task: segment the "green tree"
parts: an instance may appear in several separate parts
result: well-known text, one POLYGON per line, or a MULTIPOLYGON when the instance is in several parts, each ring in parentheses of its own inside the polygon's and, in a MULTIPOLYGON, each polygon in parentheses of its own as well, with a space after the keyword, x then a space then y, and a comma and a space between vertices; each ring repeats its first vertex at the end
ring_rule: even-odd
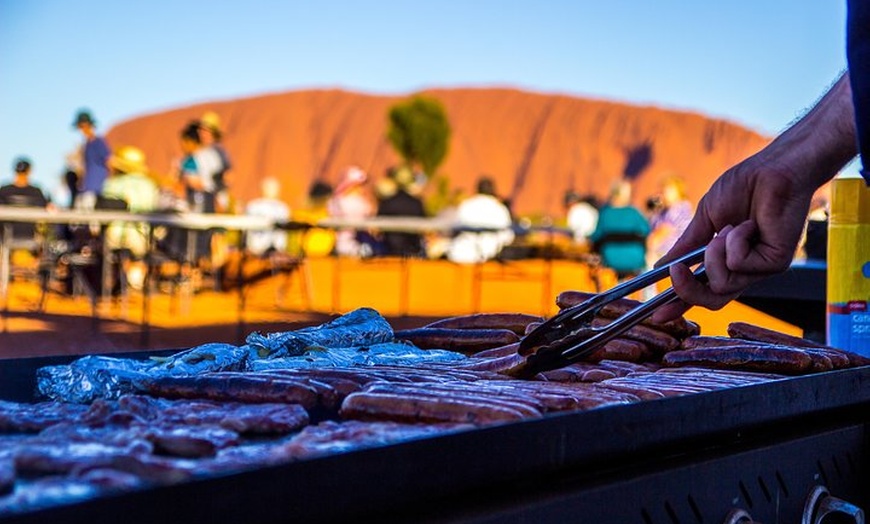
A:
POLYGON ((388 114, 389 121, 388 138, 399 155, 411 166, 419 165, 427 175, 432 175, 443 161, 447 154, 451 128, 444 107, 437 99, 421 96, 415 96, 391 107, 388 114))

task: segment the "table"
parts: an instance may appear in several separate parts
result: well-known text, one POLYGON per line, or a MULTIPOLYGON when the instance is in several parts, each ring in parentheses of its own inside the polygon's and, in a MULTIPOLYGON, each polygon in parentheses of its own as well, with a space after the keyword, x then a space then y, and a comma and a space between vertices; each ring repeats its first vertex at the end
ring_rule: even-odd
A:
MULTIPOLYGON (((196 232, 212 229, 225 229, 243 232, 239 239, 239 245, 242 256, 239 273, 239 293, 238 306, 240 335, 243 330, 244 292, 243 285, 244 233, 253 230, 266 230, 274 228, 274 221, 263 217, 239 215, 187 213, 134 213, 123 211, 95 210, 91 211, 67 210, 50 210, 39 208, 0 206, 0 221, 3 225, 0 237, 0 298, 3 302, 3 315, 5 321, 8 305, 8 290, 11 261, 12 223, 38 223, 74 225, 79 224, 96 224, 103 226, 116 222, 127 223, 144 223, 150 225, 149 244, 149 253, 154 244, 153 226, 171 226, 188 231, 188 250, 186 254, 186 263, 193 263, 191 248, 195 243, 196 232)), ((144 299, 142 324, 143 328, 143 343, 147 345, 150 317, 150 290, 147 284, 150 278, 150 264, 147 264, 146 283, 143 294, 144 299)), ((102 298, 107 299, 110 293, 110 265, 104 263, 102 275, 102 298)), ((109 249, 104 241, 103 246, 103 260, 109 260, 109 249)))
MULTIPOLYGON (((453 234, 465 231, 479 233, 501 231, 499 229, 464 226, 452 220, 437 218, 386 216, 363 219, 352 219, 332 217, 321 220, 316 223, 315 227, 337 230, 373 231, 420 234, 453 234)), ((401 315, 407 315, 409 308, 409 294, 410 280, 407 257, 399 257, 399 310, 401 315)), ((334 272, 332 289, 333 293, 332 308, 336 313, 340 311, 340 296, 341 256, 336 258, 337 267, 334 272)), ((472 293, 478 293, 479 280, 476 280, 472 293)))

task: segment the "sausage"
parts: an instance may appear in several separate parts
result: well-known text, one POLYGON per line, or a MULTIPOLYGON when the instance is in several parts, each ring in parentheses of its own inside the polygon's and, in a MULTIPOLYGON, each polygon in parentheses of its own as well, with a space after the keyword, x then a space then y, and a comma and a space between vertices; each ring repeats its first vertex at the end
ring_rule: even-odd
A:
POLYGON ((640 362, 650 357, 651 353, 650 349, 642 342, 634 340, 617 338, 608 342, 602 347, 590 355, 587 360, 591 362, 599 362, 602 360, 611 360, 633 362, 640 362))
POLYGON ((318 394, 315 388, 301 381, 278 377, 270 378, 243 376, 239 374, 222 374, 218 373, 191 377, 175 377, 165 376, 146 379, 138 382, 136 386, 144 392, 160 397, 171 398, 199 398, 213 400, 258 403, 295 403, 311 409, 318 404, 318 394))
POLYGON ((683 366, 688 365, 726 369, 770 372, 786 374, 800 374, 809 372, 813 363, 811 357, 803 351, 780 346, 773 346, 765 347, 736 344, 730 347, 701 348, 689 350, 674 351, 664 355, 662 362, 667 366, 683 366))
MULTIPOLYGON (((700 326, 681 317, 670 321, 662 323, 653 322, 650 318, 644 319, 641 324, 667 333, 677 338, 699 335, 700 331, 700 326)), ((643 302, 623 298, 612 301, 601 308, 597 315, 605 318, 614 319, 619 317, 638 306, 643 302)), ((556 303, 562 309, 582 303, 596 296, 595 294, 576 291, 564 291, 557 298, 556 303)))
POLYGON ((526 359, 515 352, 514 353, 498 357, 480 358, 473 358, 468 362, 455 366, 461 369, 480 371, 488 371, 498 373, 502 372, 507 373, 511 370, 525 363, 526 359))
POLYGON ((729 335, 734 338, 773 344, 805 348, 828 357, 832 362, 835 369, 870 364, 870 360, 863 356, 814 342, 743 322, 732 322, 727 328, 729 335), (848 362, 844 362, 844 357, 848 362))
POLYGON ((719 336, 691 336, 693 337, 688 337, 681 341, 680 348, 685 350, 703 348, 733 346, 736 342, 734 338, 719 336))
POLYGON ((731 347, 735 344, 762 348, 769 347, 787 347, 799 350, 809 355, 813 362, 812 371, 820 372, 849 367, 850 363, 848 356, 838 351, 819 348, 796 347, 725 337, 690 337, 682 341, 681 349, 691 349, 725 347, 731 347))
POLYGON ((343 403, 340 412, 343 418, 351 418, 404 421, 411 422, 467 422, 482 424, 520 420, 531 417, 540 417, 541 413, 520 405, 511 405, 505 402, 492 402, 490 398, 457 395, 451 396, 437 396, 420 392, 413 393, 399 389, 390 390, 383 388, 377 391, 366 391, 355 393, 347 397, 343 403))
POLYGON ((526 393, 541 401, 549 411, 580 410, 594 408, 609 404, 635 402, 640 400, 633 396, 602 389, 598 389, 589 384, 562 384, 554 382, 542 382, 512 381, 506 384, 502 383, 495 384, 491 387, 513 389, 526 393))
POLYGON ((727 331, 730 336, 734 338, 785 346, 834 349, 829 347, 807 340, 743 322, 733 322, 728 325, 727 331))
POLYGON ((425 326, 425 328, 466 329, 507 329, 519 335, 525 334, 527 326, 533 323, 541 323, 544 319, 538 316, 520 313, 480 313, 468 315, 445 318, 431 323, 425 326))
MULTIPOLYGON (((667 322, 661 323, 653 322, 650 318, 644 319, 641 324, 658 330, 680 339, 700 334, 700 327, 695 323, 680 317, 667 322)), ((642 302, 624 298, 615 300, 602 307, 598 313, 600 317, 615 319, 642 304, 642 302)), ((564 291, 557 296, 556 304, 562 309, 582 303, 596 296, 595 294, 576 291, 564 291)))
MULTIPOLYGON (((644 325, 637 325, 622 333, 621 337, 641 342, 650 350, 659 354, 674 350, 680 346, 680 342, 676 338, 669 334, 654 328, 644 325)), ((603 327, 610 324, 614 320, 597 317, 591 323, 592 327, 603 327)))
POLYGON ((436 328, 419 328, 395 332, 395 339, 409 341, 419 348, 424 349, 442 349, 469 353, 473 353, 514 343, 519 341, 519 336, 512 331, 504 329, 458 329, 436 328))
POLYGON ((604 368, 597 364, 585 363, 575 363, 560 369, 547 371, 539 374, 541 380, 556 382, 599 382, 617 376, 615 372, 604 368))
POLYGON ((518 353, 519 343, 515 343, 486 350, 470 355, 471 358, 481 358, 500 357, 518 353))

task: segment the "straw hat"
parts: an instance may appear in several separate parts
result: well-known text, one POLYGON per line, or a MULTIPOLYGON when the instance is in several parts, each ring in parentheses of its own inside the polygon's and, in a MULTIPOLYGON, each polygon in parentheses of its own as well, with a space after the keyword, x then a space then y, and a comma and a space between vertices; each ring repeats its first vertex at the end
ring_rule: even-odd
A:
POLYGON ((146 165, 144 152, 140 149, 133 146, 123 146, 115 150, 115 151, 109 159, 109 166, 122 173, 145 173, 149 170, 146 165))
POLYGON ((213 131, 219 133, 222 131, 220 118, 216 112, 210 111, 206 111, 202 116, 199 121, 200 125, 213 131))

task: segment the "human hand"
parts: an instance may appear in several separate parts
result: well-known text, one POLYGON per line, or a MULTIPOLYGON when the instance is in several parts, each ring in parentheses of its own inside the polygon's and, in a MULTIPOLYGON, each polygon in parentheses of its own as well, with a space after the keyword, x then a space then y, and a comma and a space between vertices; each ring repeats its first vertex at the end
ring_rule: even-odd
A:
POLYGON ((696 213, 687 229, 659 265, 706 244, 707 248, 704 262, 708 278, 707 284, 695 280, 690 269, 684 265, 672 266, 671 275, 673 285, 682 301, 656 312, 656 321, 672 318, 684 312, 692 305, 700 305, 712 309, 720 309, 753 283, 789 267, 801 234, 815 187, 802 183, 793 171, 767 154, 758 154, 727 170, 714 184, 700 202, 696 213))

